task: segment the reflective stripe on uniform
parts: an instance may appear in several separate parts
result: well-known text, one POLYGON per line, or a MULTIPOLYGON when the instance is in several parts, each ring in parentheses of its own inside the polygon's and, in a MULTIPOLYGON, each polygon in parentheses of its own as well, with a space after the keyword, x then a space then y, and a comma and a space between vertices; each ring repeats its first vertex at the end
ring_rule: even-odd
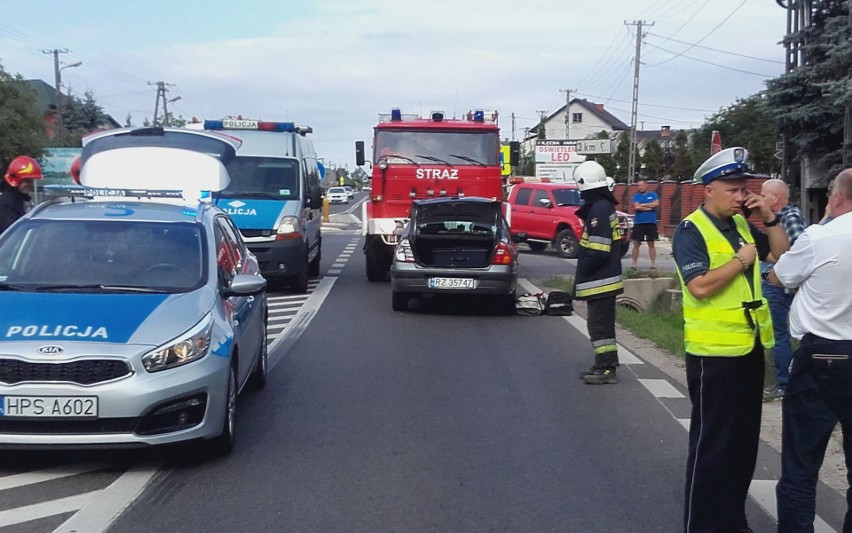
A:
POLYGON ((610 277, 598 280, 594 280, 579 284, 576 287, 576 296, 581 297, 599 294, 621 289, 623 289, 623 284, 622 275, 610 277))
POLYGON ((592 347, 595 348, 606 345, 613 344, 613 346, 616 342, 616 338, 610 338, 608 339, 602 339, 595 341, 591 341, 592 347))

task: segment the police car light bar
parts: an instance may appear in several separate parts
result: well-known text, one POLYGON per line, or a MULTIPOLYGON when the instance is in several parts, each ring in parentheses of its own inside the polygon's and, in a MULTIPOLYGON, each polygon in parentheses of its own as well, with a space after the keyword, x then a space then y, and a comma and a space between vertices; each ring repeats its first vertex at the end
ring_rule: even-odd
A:
POLYGON ((184 191, 178 190, 163 190, 129 189, 99 188, 71 185, 47 185, 43 187, 46 190, 55 191, 74 198, 100 198, 104 197, 115 198, 129 197, 130 198, 157 198, 184 199, 184 191))
POLYGON ((221 120, 204 120, 204 130, 252 130, 278 132, 297 132, 298 130, 293 122, 275 122, 241 119, 225 119, 221 120))

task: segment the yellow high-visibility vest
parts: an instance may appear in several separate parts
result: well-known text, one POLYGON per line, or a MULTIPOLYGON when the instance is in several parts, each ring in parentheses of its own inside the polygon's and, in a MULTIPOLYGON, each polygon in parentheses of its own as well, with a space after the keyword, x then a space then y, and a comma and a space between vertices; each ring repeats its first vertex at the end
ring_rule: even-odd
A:
MULTIPOLYGON (((752 268, 753 278, 751 286, 744 272, 739 275, 723 289, 715 294, 700 300, 692 296, 683 281, 683 276, 679 276, 683 298, 685 352, 695 355, 720 356, 740 356, 748 354, 754 347, 757 334, 764 348, 771 348, 774 344, 773 330, 768 303, 762 296, 759 268, 755 264, 752 268), (747 310, 743 305, 747 302, 754 302, 755 309, 747 310), (745 313, 750 313, 753 328, 745 313)), ((710 271, 731 261, 736 256, 732 245, 700 208, 685 218, 694 224, 702 235, 706 243, 710 260, 710 271)), ((734 215, 737 231, 746 243, 754 242, 746 219, 740 215, 734 215)))

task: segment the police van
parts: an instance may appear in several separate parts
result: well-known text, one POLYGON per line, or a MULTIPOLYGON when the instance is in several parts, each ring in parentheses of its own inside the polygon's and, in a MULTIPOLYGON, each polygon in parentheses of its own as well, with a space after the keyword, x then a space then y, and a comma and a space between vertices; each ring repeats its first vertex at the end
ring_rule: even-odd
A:
MULTIPOLYGON (((210 202, 210 194, 228 186, 229 176, 221 160, 193 151, 159 147, 131 147, 92 153, 82 167, 81 186, 65 191, 72 196, 41 203, 0 236, 0 308, 7 311, 0 314, 0 447, 140 447, 194 440, 205 442, 214 453, 230 452, 235 439, 237 394, 247 385, 264 386, 268 370, 266 281, 228 215, 210 202)), ((235 143, 208 138, 206 146, 224 160, 234 155, 235 143)))
POLYGON ((221 159, 215 144, 225 137, 237 145, 235 156, 223 161, 230 176, 230 185, 223 190, 213 193, 213 201, 231 216, 249 247, 258 259, 262 274, 270 281, 288 281, 291 292, 302 293, 307 291, 309 277, 319 276, 322 243, 321 226, 322 191, 320 185, 323 171, 308 135, 312 131, 310 127, 298 126, 291 122, 269 122, 239 119, 223 119, 188 125, 188 128, 142 128, 113 130, 84 138, 83 165, 91 153, 120 146, 169 146, 200 151, 221 159))

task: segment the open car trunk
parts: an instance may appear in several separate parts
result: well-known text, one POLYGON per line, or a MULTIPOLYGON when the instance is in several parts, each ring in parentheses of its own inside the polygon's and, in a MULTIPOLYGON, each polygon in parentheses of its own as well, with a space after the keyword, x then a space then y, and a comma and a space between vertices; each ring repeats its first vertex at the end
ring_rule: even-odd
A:
POLYGON ((453 200, 415 202, 410 238, 417 263, 423 266, 446 268, 483 268, 489 265, 498 239, 498 219, 501 215, 499 202, 469 198, 453 200))

